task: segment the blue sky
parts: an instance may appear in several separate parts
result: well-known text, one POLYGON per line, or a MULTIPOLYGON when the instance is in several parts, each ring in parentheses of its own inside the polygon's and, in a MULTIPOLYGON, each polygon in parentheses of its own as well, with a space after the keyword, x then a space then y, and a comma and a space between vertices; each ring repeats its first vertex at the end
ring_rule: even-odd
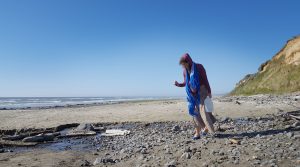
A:
POLYGON ((206 69, 213 93, 226 93, 233 89, 234 85, 246 74, 255 72, 261 63, 269 59, 284 45, 287 40, 300 33, 300 2, 295 0, 244 0, 212 1, 188 0, 93 0, 86 1, 80 0, 28 0, 24 1, 6 0, 0 0, 0 96, 171 96, 184 95, 184 90, 173 86, 174 80, 182 81, 182 70, 178 63, 179 58, 184 52, 189 52, 195 62, 202 63, 206 69))

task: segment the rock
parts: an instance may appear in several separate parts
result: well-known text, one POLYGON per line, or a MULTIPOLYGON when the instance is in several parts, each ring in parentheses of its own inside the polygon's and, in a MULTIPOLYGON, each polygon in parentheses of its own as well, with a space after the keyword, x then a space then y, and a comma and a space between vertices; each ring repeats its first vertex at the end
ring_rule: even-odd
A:
POLYGON ((4 153, 5 151, 5 149, 0 149, 0 153, 4 153))
POLYGON ((96 158, 96 159, 93 164, 94 166, 99 164, 104 163, 104 164, 107 163, 115 163, 119 161, 120 160, 116 160, 109 158, 100 159, 102 158, 96 158))
POLYGON ((298 122, 293 123, 292 127, 296 127, 300 126, 300 121, 296 121, 298 122))
POLYGON ((191 147, 186 147, 184 150, 184 152, 191 152, 193 151, 189 148, 191 147))
POLYGON ((181 159, 190 159, 191 157, 190 153, 186 152, 182 154, 181 159))
POLYGON ((180 130, 180 126, 176 125, 172 127, 172 131, 179 131, 180 130))
POLYGON ((296 139, 300 139, 300 135, 294 135, 293 138, 296 139))
POLYGON ((286 132, 286 136, 289 138, 291 138, 293 136, 293 132, 288 132, 287 134, 286 132))
POLYGON ((289 147, 289 150, 294 151, 297 149, 293 147, 289 147))
POLYGON ((141 151, 142 154, 147 154, 148 153, 146 148, 143 148, 141 151))
POLYGON ((169 162, 168 162, 163 166, 167 167, 175 167, 177 163, 175 162, 177 161, 173 160, 169 162))
POLYGON ((222 117, 220 120, 220 122, 226 122, 230 119, 227 117, 222 117))
POLYGON ((83 167, 88 166, 92 166, 92 165, 89 161, 85 160, 84 161, 81 165, 83 167))

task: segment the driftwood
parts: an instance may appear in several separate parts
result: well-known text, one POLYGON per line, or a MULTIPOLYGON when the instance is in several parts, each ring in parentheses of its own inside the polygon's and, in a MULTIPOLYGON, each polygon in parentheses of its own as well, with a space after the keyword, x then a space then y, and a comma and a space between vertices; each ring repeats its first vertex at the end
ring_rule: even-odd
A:
POLYGON ((65 135, 60 137, 72 137, 85 136, 89 136, 96 135, 96 132, 92 131, 75 131, 73 130, 69 132, 65 135))
POLYGON ((17 140, 21 140, 26 137, 31 136, 28 134, 20 134, 22 135, 17 135, 4 137, 1 139, 6 140, 14 141, 17 140))
POLYGON ((40 142, 49 141, 53 141, 55 137, 56 136, 52 133, 48 133, 50 134, 42 134, 34 136, 27 137, 22 140, 24 142, 40 142))
POLYGON ((20 141, 12 141, 4 140, 0 140, 0 145, 9 146, 16 146, 23 147, 34 146, 38 144, 37 142, 25 142, 27 143, 20 141))

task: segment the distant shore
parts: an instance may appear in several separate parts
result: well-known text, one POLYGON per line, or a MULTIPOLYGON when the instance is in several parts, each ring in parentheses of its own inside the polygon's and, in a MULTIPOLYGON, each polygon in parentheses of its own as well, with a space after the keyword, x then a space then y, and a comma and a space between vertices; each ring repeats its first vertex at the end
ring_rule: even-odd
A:
POLYGON ((173 98, 169 99, 165 98, 160 98, 158 99, 147 99, 135 100, 131 100, 125 101, 127 100, 121 101, 112 102, 98 103, 99 102, 84 104, 75 104, 57 105, 48 106, 34 107, 20 107, 16 108, 12 107, 13 108, 5 107, 1 107, 0 110, 35 110, 52 109, 68 108, 72 108, 89 107, 97 106, 110 105, 126 103, 133 103, 144 102, 161 101, 168 101, 177 100, 181 100, 184 98, 173 98))

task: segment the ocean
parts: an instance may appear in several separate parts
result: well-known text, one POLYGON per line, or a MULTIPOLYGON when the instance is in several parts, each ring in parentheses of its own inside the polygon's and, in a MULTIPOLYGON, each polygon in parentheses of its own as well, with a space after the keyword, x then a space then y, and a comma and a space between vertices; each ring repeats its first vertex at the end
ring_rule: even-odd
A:
POLYGON ((165 99, 178 99, 181 97, 0 97, 0 110, 11 109, 18 109, 39 108, 43 108, 62 107, 69 106, 90 105, 112 104, 123 102, 130 101, 156 100, 165 99))

